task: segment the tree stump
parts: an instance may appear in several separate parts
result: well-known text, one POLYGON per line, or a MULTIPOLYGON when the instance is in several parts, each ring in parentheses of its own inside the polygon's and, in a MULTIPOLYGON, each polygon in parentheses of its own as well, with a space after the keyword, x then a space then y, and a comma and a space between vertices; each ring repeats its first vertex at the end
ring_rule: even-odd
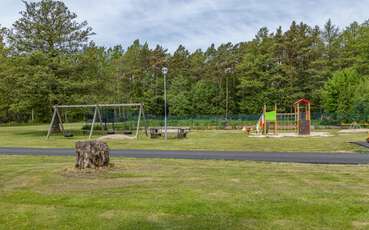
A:
POLYGON ((80 169, 91 168, 98 168, 105 167, 109 166, 109 149, 107 144, 101 141, 79 141, 81 142, 76 142, 75 146, 76 154, 76 162, 75 167, 80 169))

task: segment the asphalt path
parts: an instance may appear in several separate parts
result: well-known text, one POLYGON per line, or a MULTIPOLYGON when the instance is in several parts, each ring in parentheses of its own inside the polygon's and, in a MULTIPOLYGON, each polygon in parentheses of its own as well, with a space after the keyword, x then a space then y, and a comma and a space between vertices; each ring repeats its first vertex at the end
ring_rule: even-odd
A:
MULTIPOLYGON (((241 160, 275 162, 313 163, 314 164, 369 164, 369 154, 351 153, 312 153, 300 152, 288 153, 266 152, 245 152, 223 151, 191 151, 163 150, 111 150, 111 155, 118 157, 141 158, 152 158, 175 159, 185 159, 208 160, 241 160)), ((59 148, 12 148, 0 147, 0 155, 30 155, 53 156, 74 156, 75 152, 73 149, 59 148)))

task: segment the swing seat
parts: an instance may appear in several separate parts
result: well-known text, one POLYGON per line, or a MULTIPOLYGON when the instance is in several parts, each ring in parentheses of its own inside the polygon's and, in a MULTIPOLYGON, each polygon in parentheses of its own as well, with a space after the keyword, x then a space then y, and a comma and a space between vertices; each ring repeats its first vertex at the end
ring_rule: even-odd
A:
POLYGON ((132 135, 134 133, 131 131, 123 131, 123 134, 126 135, 132 135))
POLYGON ((64 134, 64 137, 69 138, 74 137, 74 134, 70 132, 64 132, 63 136, 64 134))

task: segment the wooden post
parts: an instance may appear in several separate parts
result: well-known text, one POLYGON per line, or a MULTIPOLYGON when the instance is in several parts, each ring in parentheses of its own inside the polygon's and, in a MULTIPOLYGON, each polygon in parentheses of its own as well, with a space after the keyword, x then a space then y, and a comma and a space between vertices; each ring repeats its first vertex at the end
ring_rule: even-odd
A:
POLYGON ((96 121, 97 113, 97 107, 96 105, 93 119, 91 126, 89 137, 89 139, 91 139, 93 132, 94 126, 96 121))
POLYGON ((300 132, 300 106, 301 105, 297 104, 297 128, 296 126, 297 130, 298 135, 300 132))
POLYGON ((275 109, 274 107, 276 114, 276 118, 274 128, 275 129, 274 132, 276 136, 278 133, 277 129, 278 131, 278 119, 277 108, 277 104, 275 104, 275 109))
POLYGON ((308 108, 307 112, 308 114, 308 120, 311 120, 311 113, 310 102, 307 106, 308 108))
POLYGON ((64 134, 65 130, 64 129, 64 125, 63 124, 61 115, 60 115, 58 107, 55 107, 56 111, 57 117, 59 120, 59 127, 62 133, 64 134))
POLYGON ((46 139, 49 139, 49 137, 51 134, 52 128, 55 121, 56 115, 57 117, 56 113, 56 109, 54 107, 54 111, 53 113, 51 122, 49 126, 47 135, 46 139))
POLYGON ((144 122, 145 134, 147 137, 148 135, 148 129, 145 115, 144 110, 144 106, 145 105, 141 104, 142 110, 142 114, 144 122))
POLYGON ((308 121, 309 133, 310 136, 311 132, 311 114, 310 107, 310 103, 308 103, 307 108, 307 112, 306 110, 307 114, 307 118, 308 120, 307 123, 308 121))
POLYGON ((297 121, 298 123, 297 118, 297 104, 295 104, 294 107, 294 121, 295 131, 297 134, 297 121))
POLYGON ((139 111, 138 122, 137 123, 136 134, 135 138, 138 139, 139 129, 140 125, 140 121, 142 112, 142 106, 138 107, 140 108, 139 111))
POLYGON ((266 128, 267 124, 266 126, 267 122, 265 119, 266 117, 265 118, 266 110, 266 105, 264 105, 263 110, 263 118, 264 122, 263 133, 264 135, 268 134, 266 132, 267 130, 266 128))
POLYGON ((31 120, 33 124, 34 121, 34 109, 32 109, 31 112, 31 120))
POLYGON ((102 118, 100 108, 98 105, 97 107, 96 107, 99 119, 99 121, 102 133, 104 133, 103 126, 102 118))

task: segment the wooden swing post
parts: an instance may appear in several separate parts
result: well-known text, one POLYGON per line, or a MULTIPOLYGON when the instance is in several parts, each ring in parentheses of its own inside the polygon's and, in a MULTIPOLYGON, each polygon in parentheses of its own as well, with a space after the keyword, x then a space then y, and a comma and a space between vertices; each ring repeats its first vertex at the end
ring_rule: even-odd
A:
POLYGON ((278 119, 277 108, 277 104, 275 104, 274 109, 276 113, 275 125, 274 126, 274 134, 277 135, 278 133, 278 119))
POLYGON ((266 135, 267 133, 267 128, 266 113, 266 104, 264 104, 263 111, 263 118, 264 122, 263 127, 263 134, 266 135))

